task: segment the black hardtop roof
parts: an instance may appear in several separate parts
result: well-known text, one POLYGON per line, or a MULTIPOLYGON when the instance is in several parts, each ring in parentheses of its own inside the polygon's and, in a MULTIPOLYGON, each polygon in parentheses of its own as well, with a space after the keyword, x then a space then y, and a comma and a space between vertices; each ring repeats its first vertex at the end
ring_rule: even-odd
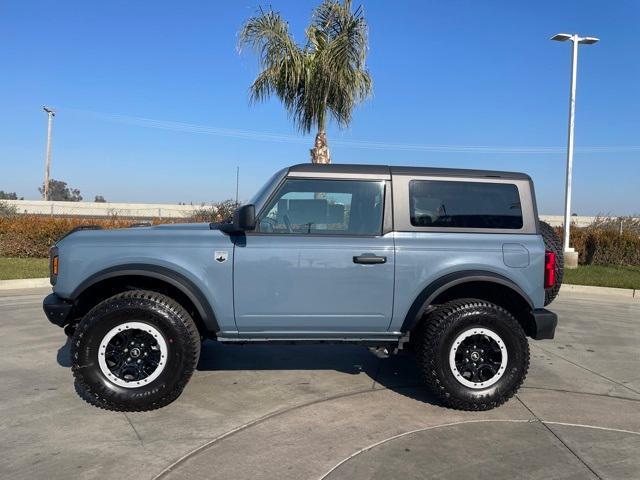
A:
POLYGON ((523 173, 499 171, 427 167, 403 166, 376 165, 356 164, 321 164, 303 163, 289 167, 290 172, 314 173, 351 174, 399 175, 469 177, 480 178, 501 178, 519 180, 530 180, 529 176, 523 173))

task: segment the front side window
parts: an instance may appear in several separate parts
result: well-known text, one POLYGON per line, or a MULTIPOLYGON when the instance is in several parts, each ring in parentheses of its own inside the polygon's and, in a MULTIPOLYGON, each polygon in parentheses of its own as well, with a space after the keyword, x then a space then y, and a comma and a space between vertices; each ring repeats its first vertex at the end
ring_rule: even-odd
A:
POLYGON ((259 220, 259 231, 267 233, 294 234, 323 234, 380 235, 382 228, 384 189, 384 182, 377 181, 303 179, 288 179, 267 206, 259 220))
POLYGON ((410 215, 411 225, 419 227, 502 229, 522 229, 523 222, 520 199, 516 184, 479 182, 420 180, 414 180, 409 183, 410 215))
POLYGON ((264 203, 267 199, 269 191, 272 185, 279 183, 280 179, 285 175, 288 169, 284 168, 274 174, 253 196, 248 203, 256 205, 256 209, 260 209, 264 203))

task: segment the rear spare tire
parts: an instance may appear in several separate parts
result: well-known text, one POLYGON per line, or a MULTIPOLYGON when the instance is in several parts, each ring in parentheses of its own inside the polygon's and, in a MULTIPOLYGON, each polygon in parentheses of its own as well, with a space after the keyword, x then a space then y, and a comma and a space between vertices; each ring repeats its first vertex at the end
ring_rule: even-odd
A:
POLYGON ((551 303, 557 296, 562 284, 564 267, 564 263, 562 243, 560 238, 553 227, 546 222, 540 221, 540 232, 544 241, 546 251, 549 251, 555 254, 555 282, 553 286, 545 290, 545 306, 551 303))

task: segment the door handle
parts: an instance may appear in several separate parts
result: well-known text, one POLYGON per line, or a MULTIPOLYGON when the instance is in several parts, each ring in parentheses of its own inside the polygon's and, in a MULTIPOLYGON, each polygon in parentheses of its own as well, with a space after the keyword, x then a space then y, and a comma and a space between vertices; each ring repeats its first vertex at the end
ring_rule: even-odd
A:
POLYGON ((373 265, 374 264, 384 264, 387 260, 387 256, 379 256, 370 253, 366 253, 359 256, 353 256, 353 262, 359 264, 373 265))

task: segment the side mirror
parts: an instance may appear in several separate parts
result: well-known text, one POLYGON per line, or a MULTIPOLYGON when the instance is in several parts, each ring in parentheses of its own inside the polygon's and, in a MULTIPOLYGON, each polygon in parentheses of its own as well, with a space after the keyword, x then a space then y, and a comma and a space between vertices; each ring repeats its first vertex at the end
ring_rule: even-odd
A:
POLYGON ((238 208, 234 213, 233 224, 236 231, 243 231, 254 230, 256 226, 256 219, 255 206, 252 204, 248 204, 238 208))

